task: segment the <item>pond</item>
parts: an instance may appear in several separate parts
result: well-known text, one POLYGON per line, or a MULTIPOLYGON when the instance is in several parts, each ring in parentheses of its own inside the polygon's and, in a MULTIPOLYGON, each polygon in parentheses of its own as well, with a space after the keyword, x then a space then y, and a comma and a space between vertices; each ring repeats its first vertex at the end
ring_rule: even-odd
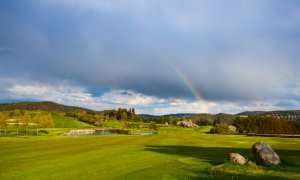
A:
POLYGON ((70 132, 64 135, 69 136, 85 136, 100 135, 104 135, 121 134, 129 134, 129 131, 128 130, 114 129, 97 129, 93 130, 70 130, 70 132))
POLYGON ((140 135, 149 135, 158 134, 158 132, 141 132, 140 135))

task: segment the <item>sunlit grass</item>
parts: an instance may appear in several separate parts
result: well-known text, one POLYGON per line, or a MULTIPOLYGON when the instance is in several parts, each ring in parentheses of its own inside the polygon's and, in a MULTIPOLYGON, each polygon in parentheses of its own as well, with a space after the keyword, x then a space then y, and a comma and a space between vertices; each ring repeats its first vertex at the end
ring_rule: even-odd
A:
MULTIPOLYGON (((206 134, 210 127, 203 127, 198 130, 175 127, 167 127, 165 128, 160 128, 160 134, 144 136, 136 135, 120 135, 77 137, 53 136, 44 136, 36 137, 32 136, 27 138, 5 137, 0 138, 0 179, 168 179, 221 178, 230 179, 234 178, 247 179, 259 178, 270 179, 283 178, 300 179, 300 139, 294 138, 266 137, 252 137, 233 135, 228 136, 224 135, 216 135, 206 134), (251 146, 259 140, 264 141, 271 145, 276 150, 283 162, 279 167, 245 166, 236 165, 226 162, 228 152, 237 152, 250 159, 252 159, 251 146), (218 165, 225 163, 220 169, 218 165)), ((56 129, 52 131, 63 131, 63 129, 56 129)))

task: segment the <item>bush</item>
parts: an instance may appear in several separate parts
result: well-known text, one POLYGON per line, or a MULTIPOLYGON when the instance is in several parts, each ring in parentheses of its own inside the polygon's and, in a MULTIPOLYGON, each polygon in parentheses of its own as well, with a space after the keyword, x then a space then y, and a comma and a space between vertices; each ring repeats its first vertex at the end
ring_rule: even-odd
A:
POLYGON ((123 122, 122 128, 125 129, 139 129, 140 128, 140 124, 138 123, 129 123, 125 122, 124 124, 123 122))
POLYGON ((200 120, 195 122, 195 124, 197 124, 199 126, 209 126, 213 124, 210 120, 205 120, 207 119, 203 120, 200 120))
POLYGON ((149 127, 148 128, 152 130, 157 130, 157 126, 155 122, 150 122, 149 127))
POLYGON ((235 134, 237 133, 233 130, 234 129, 224 124, 217 124, 217 125, 212 128, 211 127, 210 133, 215 134, 235 134))

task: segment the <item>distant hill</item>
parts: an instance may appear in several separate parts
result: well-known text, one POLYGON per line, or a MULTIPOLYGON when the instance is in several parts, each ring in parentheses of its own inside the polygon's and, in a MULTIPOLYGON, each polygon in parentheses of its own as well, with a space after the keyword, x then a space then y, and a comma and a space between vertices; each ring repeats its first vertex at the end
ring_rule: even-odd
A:
POLYGON ((189 117, 193 115, 195 115, 195 113, 180 113, 176 114, 170 114, 162 115, 165 117, 189 117))
POLYGON ((277 111, 246 111, 238 114, 236 115, 245 116, 272 116, 280 118, 283 118, 296 121, 300 121, 300 110, 279 110, 277 111))
POLYGON ((76 111, 81 111, 92 112, 90 113, 97 112, 89 109, 73 106, 69 106, 56 103, 48 101, 44 101, 46 102, 26 102, 10 103, 6 103, 0 104, 0 111, 8 111, 17 109, 22 110, 40 110, 52 112, 61 112, 70 113, 76 111))
POLYGON ((143 117, 144 117, 148 118, 146 117, 151 117, 155 118, 155 117, 157 118, 162 116, 164 117, 175 117, 173 118, 180 117, 189 117, 196 114, 192 113, 179 113, 177 114, 169 114, 161 115, 161 116, 159 115, 142 114, 138 114, 143 117))
POLYGON ((279 110, 275 111, 248 111, 242 112, 236 115, 254 116, 259 115, 275 115, 279 116, 294 115, 300 115, 300 110, 279 110))
POLYGON ((160 117, 160 116, 148 114, 138 114, 139 116, 147 118, 153 118, 160 117))

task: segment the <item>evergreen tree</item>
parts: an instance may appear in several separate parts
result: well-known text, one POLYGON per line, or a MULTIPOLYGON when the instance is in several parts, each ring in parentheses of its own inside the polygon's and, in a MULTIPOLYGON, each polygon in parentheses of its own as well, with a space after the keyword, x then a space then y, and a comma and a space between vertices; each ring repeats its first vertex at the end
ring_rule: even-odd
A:
POLYGON ((122 111, 121 114, 121 119, 122 121, 126 121, 127 119, 127 113, 124 111, 122 111))

